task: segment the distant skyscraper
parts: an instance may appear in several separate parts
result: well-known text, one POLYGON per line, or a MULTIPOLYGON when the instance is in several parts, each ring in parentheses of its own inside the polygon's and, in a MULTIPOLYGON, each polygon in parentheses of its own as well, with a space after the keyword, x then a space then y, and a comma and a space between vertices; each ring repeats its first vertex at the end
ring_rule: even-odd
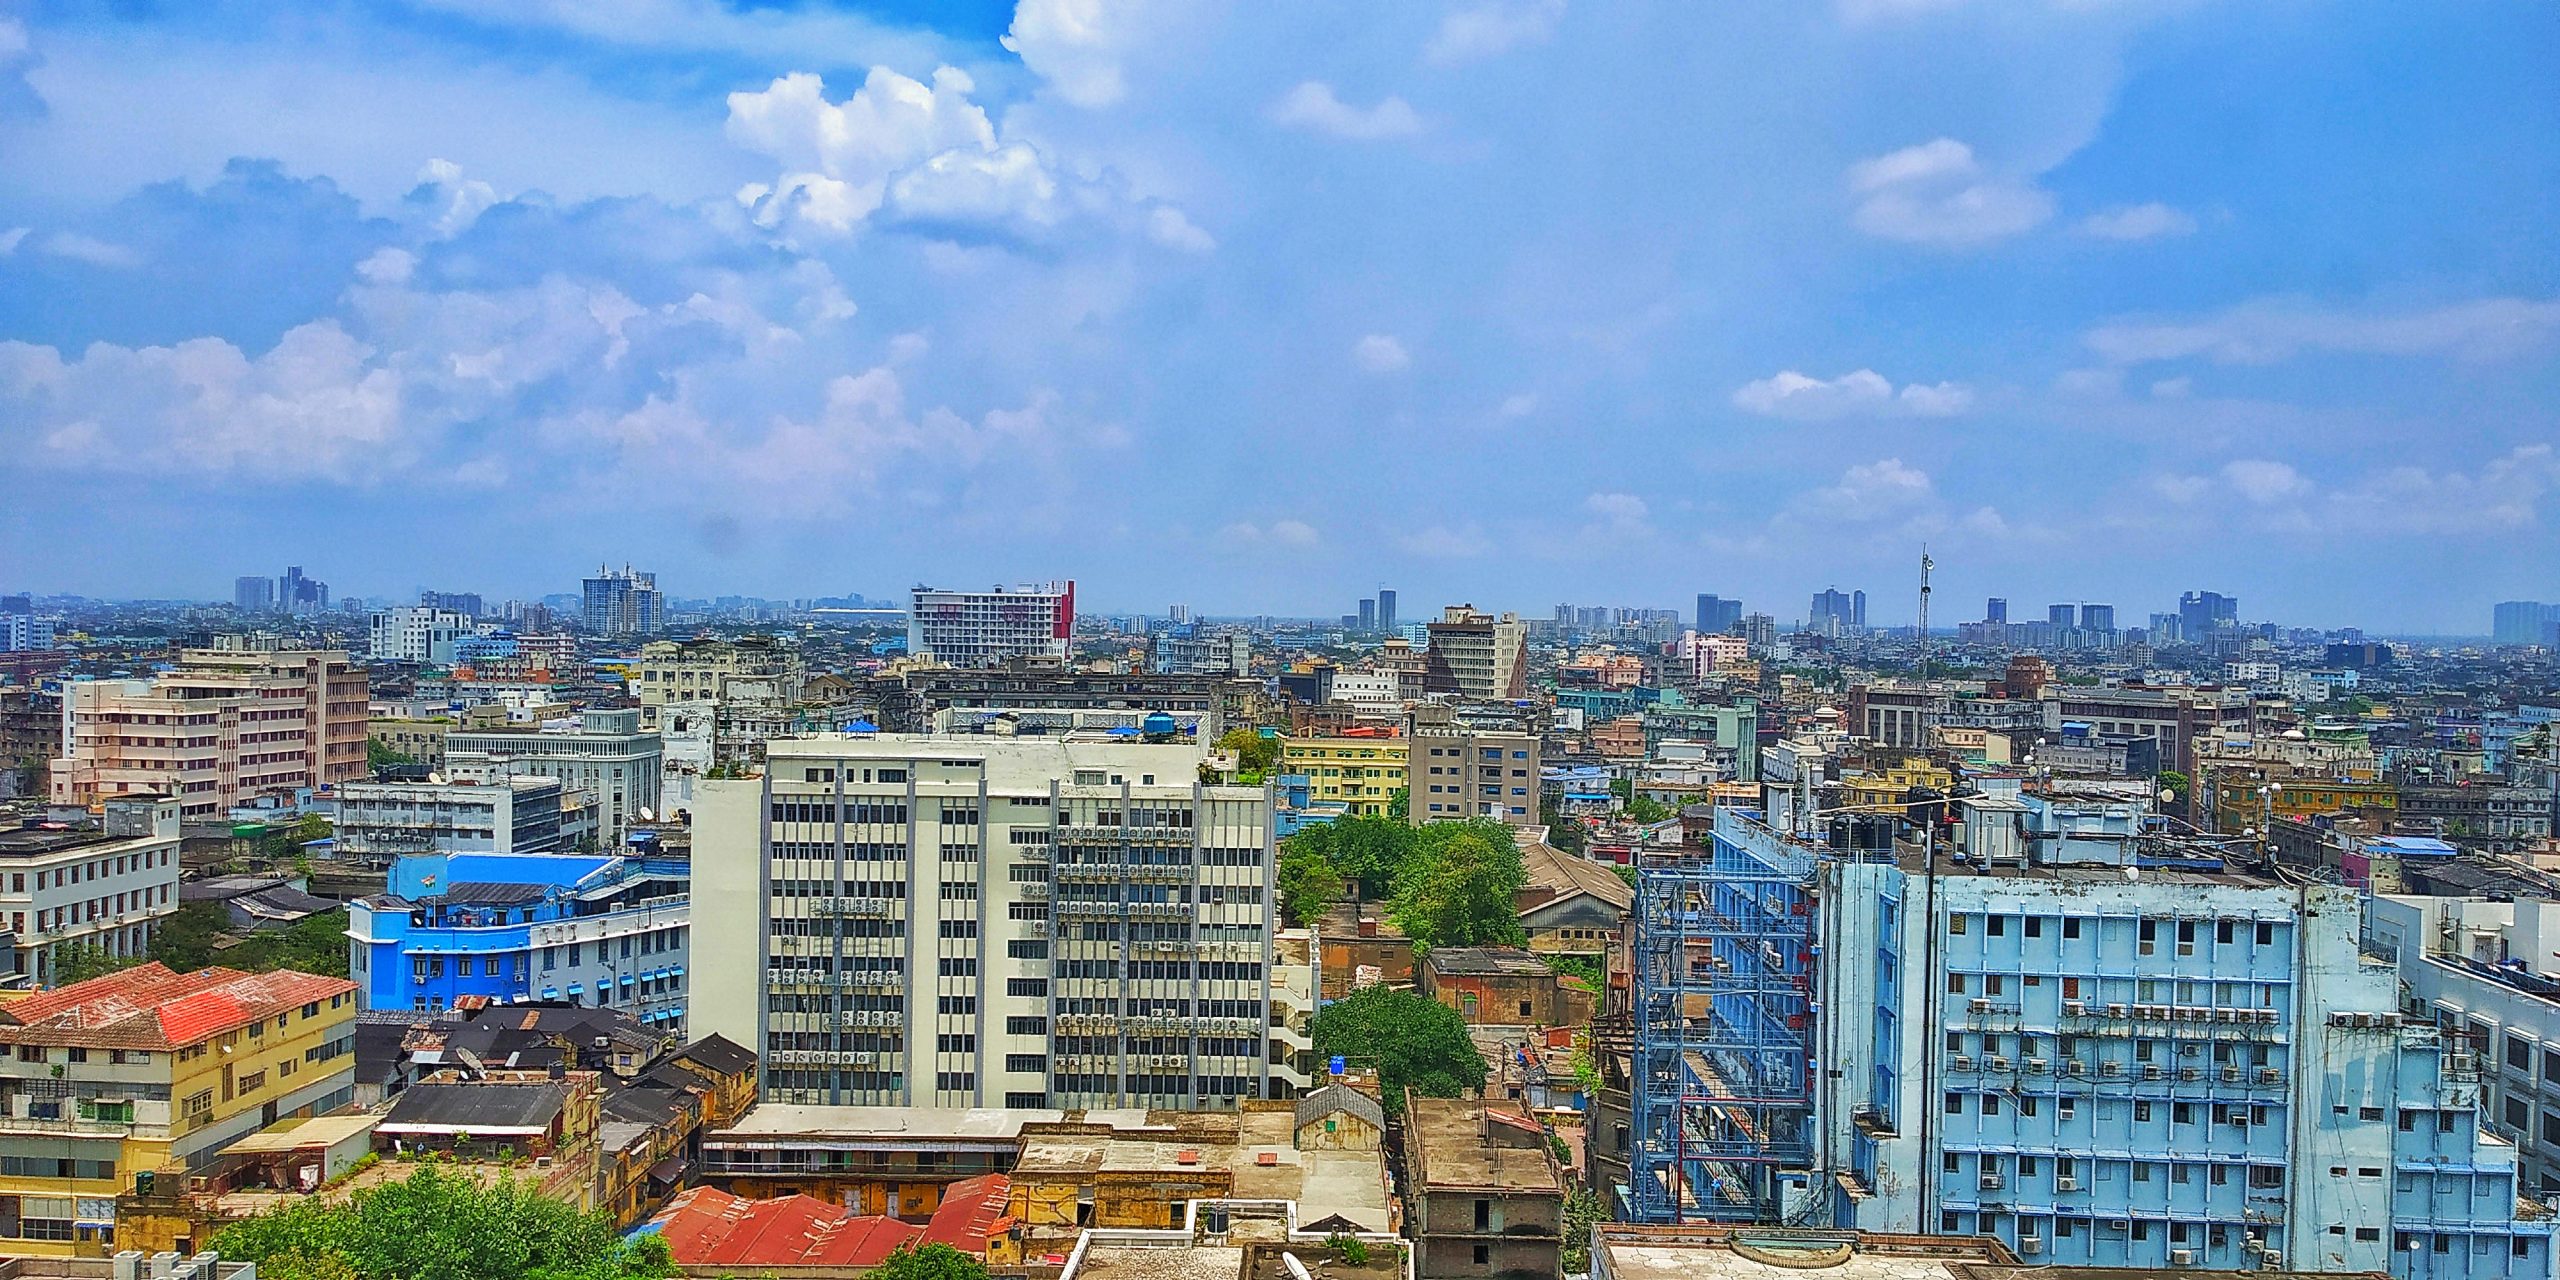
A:
POLYGON ((1814 629, 1843 629, 1860 625, 1859 618, 1863 615, 1864 593, 1843 593, 1834 588, 1814 595, 1808 622, 1814 629))
POLYGON ((1377 628, 1381 633, 1394 634, 1398 629, 1397 608, 1397 594, 1395 590, 1382 588, 1376 593, 1377 617, 1377 628))
POLYGON ((1721 634, 1733 632, 1743 617, 1742 601, 1725 599, 1713 594, 1702 594, 1697 597, 1695 627, 1701 634, 1721 634))
POLYGON ((664 628, 663 596, 655 585, 654 573, 638 572, 628 566, 617 572, 600 566, 598 574, 582 580, 583 619, 588 630, 603 636, 653 635, 664 628))
POLYGON ((1357 628, 1364 633, 1376 630, 1377 618, 1377 608, 1375 598, 1362 598, 1357 605, 1357 628))
POLYGON ((2496 604, 2493 610, 2493 643, 2504 645, 2527 645, 2544 643, 2547 630, 2552 623, 2560 620, 2560 605, 2531 601, 2510 601, 2496 604))
POLYGON ((263 576, 240 576, 235 581, 235 607, 243 613, 268 613, 275 607, 275 580, 263 576))
POLYGON ((2005 598, 1993 597, 1986 600, 1985 620, 1990 623, 2005 624, 2008 620, 2008 603, 2005 598))
POLYGON ((1852 592, 1852 625, 1863 629, 1867 624, 1866 614, 1867 596, 1863 589, 1852 592))
POLYGON ((2051 604, 2048 609, 2048 620, 2050 625, 2058 631, 2070 629, 2077 625, 2076 618, 2077 610, 2073 604, 2051 604))
POLYGON ((2237 625, 2237 598, 2209 592, 2185 592, 2178 603, 2183 637, 2190 642, 2202 642, 2219 627, 2237 625))
POLYGON ((2114 606, 2107 604, 2085 604, 2080 607, 2080 622, 2083 629, 2095 632, 2107 632, 2116 630, 2114 606))
POLYGON ((326 611, 329 605, 329 588, 325 583, 306 577, 300 565, 291 565, 276 582, 275 607, 280 611, 295 614, 314 614, 326 611))
POLYGON ((1171 622, 1177 625, 1189 623, 1191 614, 1189 606, 1177 603, 1169 606, 1168 617, 1171 622))
POLYGON ((484 602, 479 593, 465 592, 448 592, 421 590, 419 598, 419 606, 433 610, 446 610, 460 613, 476 619, 485 613, 484 602))

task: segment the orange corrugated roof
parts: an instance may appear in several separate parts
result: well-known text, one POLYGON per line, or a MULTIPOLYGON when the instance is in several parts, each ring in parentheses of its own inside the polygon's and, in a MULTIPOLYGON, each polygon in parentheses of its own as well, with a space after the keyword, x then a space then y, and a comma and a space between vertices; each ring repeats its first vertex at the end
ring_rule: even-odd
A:
POLYGON ((170 1050, 245 1026, 277 1012, 356 991, 351 981, 289 971, 257 975, 218 967, 180 974, 153 962, 20 999, 0 1008, 0 1044, 64 1044, 91 1047, 170 1050))
POLYGON ((892 1218, 858 1215, 802 1194, 764 1200, 745 1199, 707 1186, 680 1193, 653 1221, 668 1244, 672 1258, 681 1266, 739 1268, 815 1265, 867 1268, 883 1263, 898 1247, 918 1240, 923 1230, 892 1218))
POLYGON ((973 1255, 983 1255, 992 1236, 1005 1219, 1009 1195, 1009 1179, 1003 1174, 986 1174, 956 1182, 947 1187, 940 1204, 927 1225, 920 1244, 940 1243, 973 1255))

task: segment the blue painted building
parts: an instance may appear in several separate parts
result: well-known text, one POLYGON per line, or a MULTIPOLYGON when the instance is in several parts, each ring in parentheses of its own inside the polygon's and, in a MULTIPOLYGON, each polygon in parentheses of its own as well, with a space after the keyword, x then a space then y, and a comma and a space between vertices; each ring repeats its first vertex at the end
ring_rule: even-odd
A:
POLYGON ((2167 839, 2124 839, 2116 862, 2097 861, 2117 833, 2075 830, 2064 861, 2030 838, 2018 862, 1918 852, 1835 856, 1726 809, 1708 855, 1647 868, 1637 904, 1637 1063, 1630 1185, 1620 1199, 1642 1220, 1784 1221, 1884 1231, 1996 1236, 2032 1264, 2385 1272, 2412 1280, 2550 1277, 2553 1221, 2548 1211, 2519 1211, 2516 1148, 2483 1128, 2478 1061, 2427 1020, 2402 1018, 2396 968, 2359 948, 2360 896, 2347 886, 2296 884, 2222 864, 2211 846, 2167 839), (1708 1015, 1647 1019, 1647 1008, 1708 1015))
POLYGON ((430 1010, 451 1007, 459 996, 480 996, 503 1002, 532 999, 563 1000, 623 1010, 650 1024, 682 1030, 686 1012, 689 894, 688 864, 636 850, 624 855, 429 854, 401 858, 393 865, 387 893, 350 904, 351 971, 365 1008, 430 1010))

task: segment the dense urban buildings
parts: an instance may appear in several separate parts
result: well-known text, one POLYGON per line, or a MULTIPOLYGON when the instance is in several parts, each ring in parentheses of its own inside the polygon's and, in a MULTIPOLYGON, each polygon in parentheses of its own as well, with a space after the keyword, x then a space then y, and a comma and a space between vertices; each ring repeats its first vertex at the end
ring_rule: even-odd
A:
POLYGON ((617 846, 635 822, 649 820, 659 806, 663 744, 660 733, 641 729, 639 708, 582 711, 574 720, 537 726, 458 729, 446 735, 444 745, 446 772, 465 782, 497 782, 522 777, 551 778, 582 792, 593 809, 595 834, 609 846, 617 846))
POLYGON ((43 986, 56 981, 58 957, 73 947, 118 960, 146 955, 155 928, 178 907, 181 806, 173 796, 135 795, 105 799, 96 822, 57 823, 0 832, 0 919, 5 919, 12 945, 10 973, 43 986))
POLYGON ((627 565, 617 572, 601 565, 595 575, 583 579, 581 603, 583 621, 588 632, 608 637, 655 635, 664 629, 664 599, 653 573, 636 571, 627 565))
POLYGON ((1424 689, 1432 693, 1449 693, 1472 699, 1520 698, 1526 694, 1526 629, 1514 613, 1496 616, 1465 604, 1446 607, 1442 619, 1428 624, 1424 689))
POLYGON ((366 676, 342 652, 244 647, 184 650, 173 668, 150 677, 72 681, 63 686, 62 753, 50 763, 50 791, 57 802, 83 804, 114 796, 149 794, 178 797, 189 819, 220 813, 263 792, 321 787, 360 778, 364 771, 368 708, 366 676))

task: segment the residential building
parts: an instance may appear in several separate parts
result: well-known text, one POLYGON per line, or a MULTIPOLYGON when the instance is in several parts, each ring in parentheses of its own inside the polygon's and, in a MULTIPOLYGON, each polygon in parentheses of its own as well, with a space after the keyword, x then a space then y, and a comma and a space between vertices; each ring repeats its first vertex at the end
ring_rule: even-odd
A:
POLYGON ((1406 1229, 1414 1241, 1413 1276, 1418 1280, 1469 1280, 1489 1276, 1511 1280, 1549 1280, 1562 1274, 1563 1182, 1542 1127, 1525 1114, 1495 1102, 1406 1097, 1403 1189, 1407 1200, 1406 1229))
POLYGON ((1808 616, 1809 629, 1834 634, 1865 628, 1866 594, 1863 590, 1843 594, 1835 588, 1828 588, 1814 596, 1808 616))
POLYGON ((421 853, 550 853, 563 848, 562 813, 563 784, 555 778, 523 776, 480 782, 371 782, 346 784, 339 789, 334 856, 388 865, 394 858, 421 853))
POLYGON ((88 804, 112 795, 176 795, 189 819, 212 817, 260 793, 335 785, 365 776, 368 699, 366 675, 339 651, 208 649, 183 651, 177 667, 146 679, 74 681, 63 686, 62 754, 51 763, 49 784, 56 803, 88 804))
POLYGON ((1281 739, 1280 774, 1306 778, 1307 805, 1339 805, 1344 814, 1355 817, 1386 817, 1396 792, 1409 786, 1411 741, 1386 732, 1373 733, 1355 730, 1338 737, 1285 736, 1281 739))
POLYGON ((1515 612, 1495 615, 1476 610, 1472 605, 1446 606, 1442 620, 1428 624, 1428 646, 1425 656, 1425 692, 1450 693, 1473 699, 1514 699, 1526 696, 1526 629, 1515 612))
POLYGON ((1743 604, 1738 600, 1724 599, 1712 594, 1700 594, 1697 598, 1694 625, 1695 630, 1704 634, 1724 634, 1733 632, 1740 624, 1743 614, 1743 604))
POLYGON ((706 1186, 681 1192, 652 1222, 653 1230, 667 1242, 673 1262, 686 1274, 861 1274, 882 1266, 898 1250, 943 1243, 974 1257, 987 1255, 1008 1189, 1007 1180, 997 1174, 953 1186, 955 1194, 928 1224, 913 1224, 885 1215, 864 1215, 804 1194, 749 1201, 706 1186), (982 1216, 977 1209, 988 1194, 993 1194, 998 1212, 982 1216))
POLYGON ((758 1048, 767 1067, 762 1096, 779 1102, 871 1105, 1213 1108, 1293 1092, 1303 1084, 1303 1031, 1277 1012, 1271 797, 1266 789, 1201 784, 1199 746, 1058 738, 960 738, 851 734, 774 741, 763 778, 705 782, 695 814, 695 855, 725 872, 697 887, 706 946, 697 952, 697 1027, 758 1048))
POLYGON ((598 838, 608 847, 619 847, 634 821, 659 807, 663 744, 659 733, 641 730, 639 709, 584 710, 574 724, 502 729, 462 728, 446 735, 446 773, 459 780, 484 781, 528 776, 553 778, 585 794, 595 814, 598 838))
POLYGON ((1068 581, 976 592, 935 589, 919 585, 912 590, 908 640, 909 655, 954 667, 988 667, 1021 657, 1066 659, 1074 624, 1074 582, 1068 581))
POLYGON ((2218 631, 2237 628, 2237 598, 2210 591, 2182 593, 2178 608, 2179 632, 2187 643, 2203 643, 2218 631))
POLYGON ((679 1031, 686 1025, 690 928, 689 875, 673 861, 631 856, 484 853, 412 855, 393 863, 386 892, 349 904, 350 969, 368 1009, 429 1011, 453 1007, 468 997, 499 1001, 559 1000, 621 1010, 646 1023, 679 1031))
POLYGON ((2103 737, 2146 737, 2158 740, 2162 766, 2194 776, 2197 749, 2228 734, 2246 735, 2250 721, 2250 703, 2246 691, 2211 687, 2082 687, 2056 686, 2047 687, 2041 700, 2046 735, 2059 736, 2066 721, 2081 722, 2103 737))
POLYGON ((1064 1122, 1066 1111, 1046 1108, 947 1108, 776 1103, 768 1098, 732 1122, 706 1132, 696 1175, 703 1183, 753 1200, 803 1194, 862 1213, 912 1217, 935 1212, 949 1188, 971 1179, 1010 1173, 1020 1156, 1026 1126, 1064 1122))
POLYGON ((352 1098, 354 986, 346 980, 286 971, 254 975, 216 967, 180 975, 155 962, 0 1004, 0 1151, 0 1240, 11 1253, 59 1256, 103 1253, 116 1235, 116 1196, 144 1173, 180 1176, 209 1162, 232 1143, 284 1117, 317 1115, 341 1107, 352 1098))
POLYGON ((327 612, 330 606, 330 592, 328 584, 306 577, 300 565, 292 565, 276 581, 276 608, 282 612, 299 616, 314 615, 327 612))
POLYGON ((265 613, 274 611, 276 600, 274 580, 263 576, 241 576, 236 579, 234 605, 237 610, 246 613, 265 613))
POLYGON ((1705 680, 1713 672, 1730 669, 1748 662, 1748 644, 1740 635, 1691 631, 1683 633, 1679 641, 1678 658, 1680 674, 1693 683, 1705 680))
POLYGON ((582 580, 582 615, 586 629, 594 634, 615 637, 652 635, 664 630, 664 597, 656 585, 653 573, 635 571, 628 565, 616 572, 600 565, 598 573, 582 580))
POLYGON ((409 717, 374 715, 368 719, 367 731, 369 746, 376 744, 404 761, 440 770, 443 766, 446 736, 454 729, 456 722, 452 716, 409 717))
POLYGON ((0 614, 0 652, 34 652, 50 650, 56 647, 56 624, 54 619, 30 614, 0 614))
POLYGON ((1377 630, 1381 633, 1391 635, 1397 634, 1399 629, 1398 614, 1398 594, 1395 589, 1381 588, 1375 593, 1377 630))
POLYGON ((1991 1237, 2039 1265, 2361 1270, 2427 1278, 2549 1275, 2553 1214, 2517 1203, 2516 1148, 2481 1131, 2477 1061, 2432 1025, 2402 1017, 2395 967, 2360 949, 2356 890, 2241 869, 2212 843, 2172 837, 2072 840, 2072 862, 2049 857, 2043 839, 2017 846, 1833 854, 1776 832, 1742 810, 1725 809, 1707 856, 1645 868, 1635 931, 1629 1212, 1637 1220, 1797 1221, 1881 1231, 1991 1237))
POLYGON ((2534 601, 2509 601, 2496 604, 2493 610, 2492 643, 2500 645, 2538 645, 2550 643, 2547 638, 2554 623, 2560 623, 2560 605, 2534 601))
POLYGON ((473 618, 459 611, 405 604, 375 611, 370 617, 368 657, 377 662, 404 662, 422 665, 446 666, 457 661, 456 642, 477 633, 473 618))
POLYGON ((108 799, 96 824, 39 826, 0 832, 0 919, 6 922, 14 951, 12 971, 41 986, 53 984, 57 957, 66 948, 95 949, 117 959, 144 956, 157 923, 178 909, 180 804, 170 797, 135 795, 108 799))
POLYGON ((1153 635, 1150 668, 1158 674, 1200 675, 1239 677, 1250 675, 1252 644, 1250 631, 1240 627, 1217 627, 1197 622, 1180 625, 1153 635))
POLYGON ((1516 825, 1536 825, 1540 820, 1541 736, 1512 729, 1478 728, 1459 721, 1453 707, 1440 701, 1417 704, 1411 716, 1403 773, 1408 792, 1408 818, 1417 826, 1434 821, 1489 818, 1516 825))
POLYGON ((806 672, 798 655, 766 635, 733 639, 663 640, 644 645, 629 684, 641 707, 643 728, 659 729, 659 710, 671 703, 705 701, 724 705, 747 704, 783 707, 799 701, 806 672))
POLYGON ((1487 947, 1443 947, 1433 949, 1417 968, 1419 994, 1458 1011, 1468 1025, 1528 1027, 1573 1026, 1587 1022, 1590 1012, 1587 999, 1577 1007, 1546 962, 1530 950, 1487 947))

